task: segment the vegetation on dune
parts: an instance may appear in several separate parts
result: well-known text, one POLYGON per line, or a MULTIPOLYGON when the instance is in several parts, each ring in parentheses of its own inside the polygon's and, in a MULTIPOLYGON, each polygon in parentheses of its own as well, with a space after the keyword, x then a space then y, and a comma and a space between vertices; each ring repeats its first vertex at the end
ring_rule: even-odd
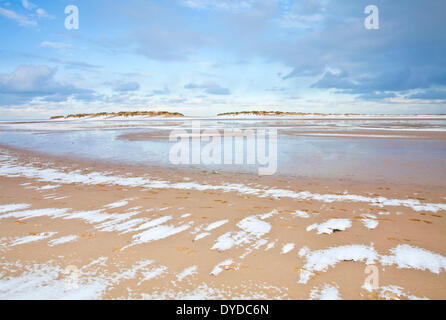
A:
POLYGON ((176 112, 156 111, 137 111, 131 112, 124 111, 120 112, 107 112, 83 114, 73 114, 66 116, 54 116, 50 118, 50 120, 65 119, 74 119, 98 117, 103 116, 111 118, 118 117, 125 117, 142 116, 155 117, 159 116, 170 117, 184 117, 184 115, 180 113, 176 112))
POLYGON ((49 119, 51 120, 63 119, 66 117, 62 116, 54 116, 49 119))

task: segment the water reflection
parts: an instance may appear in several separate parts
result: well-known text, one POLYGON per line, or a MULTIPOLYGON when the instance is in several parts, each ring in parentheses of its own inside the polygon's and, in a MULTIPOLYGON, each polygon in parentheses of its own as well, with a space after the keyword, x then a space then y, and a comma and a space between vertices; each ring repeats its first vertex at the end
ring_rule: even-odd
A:
MULTIPOLYGON (((299 136, 280 134, 278 141, 278 174, 290 176, 328 177, 337 178, 369 176, 378 179, 412 181, 428 180, 441 185, 446 177, 446 145, 443 140, 381 139, 369 139, 299 136)), ((131 164, 173 166, 168 162, 171 144, 165 139, 150 139, 139 141, 133 141, 118 138, 123 134, 160 131, 160 129, 169 130, 180 127, 189 128, 190 122, 163 122, 164 128, 153 122, 149 124, 123 121, 105 128, 88 124, 88 128, 69 127, 64 130, 50 130, 38 124, 25 124, 24 127, 2 126, 0 133, 0 144, 58 155, 109 161, 117 161, 131 164)), ((207 121, 205 127, 210 128, 238 127, 243 128, 275 125, 279 130, 295 128, 297 124, 289 121, 207 121)), ((207 169, 237 172, 257 172, 257 165, 223 165, 195 166, 207 169)), ((366 121, 368 127, 390 127, 394 129, 405 125, 400 122, 366 121)), ((320 131, 322 127, 334 128, 328 122, 316 124, 310 121, 298 129, 314 130, 315 125, 320 131)), ((424 121, 411 127, 429 126, 436 129, 445 129, 445 121, 438 121, 433 124, 424 121)), ((350 129, 359 125, 364 125, 364 121, 360 123, 348 123, 350 129)), ((336 126, 347 125, 337 121, 336 126)))

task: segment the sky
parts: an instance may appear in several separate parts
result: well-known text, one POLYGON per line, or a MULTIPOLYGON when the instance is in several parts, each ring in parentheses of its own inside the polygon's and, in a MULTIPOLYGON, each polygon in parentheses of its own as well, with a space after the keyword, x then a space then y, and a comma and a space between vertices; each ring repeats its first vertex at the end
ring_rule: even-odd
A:
POLYGON ((210 116, 225 112, 261 110, 318 113, 380 113, 385 114, 408 113, 423 114, 446 113, 446 1, 441 0, 146 0, 0 0, 0 120, 21 119, 43 119, 56 115, 101 112, 136 111, 171 111, 193 116, 210 116), (78 28, 66 28, 66 21, 71 12, 65 13, 66 7, 75 5, 78 10, 78 28), (367 28, 365 22, 372 12, 364 10, 370 5, 375 5, 379 19, 369 20, 376 28, 367 28))

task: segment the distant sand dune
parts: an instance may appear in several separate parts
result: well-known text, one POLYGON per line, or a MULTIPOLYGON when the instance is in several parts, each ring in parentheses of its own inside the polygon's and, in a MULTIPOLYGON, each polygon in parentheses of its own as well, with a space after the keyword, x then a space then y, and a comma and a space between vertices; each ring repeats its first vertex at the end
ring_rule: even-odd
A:
POLYGON ((146 117, 184 117, 184 115, 180 113, 174 112, 174 113, 162 111, 154 112, 156 111, 135 111, 133 112, 117 112, 119 113, 111 112, 112 113, 106 112, 99 113, 77 114, 73 114, 66 116, 54 116, 50 118, 51 120, 70 119, 79 119, 104 117, 106 118, 129 117, 141 117, 139 116, 146 117))

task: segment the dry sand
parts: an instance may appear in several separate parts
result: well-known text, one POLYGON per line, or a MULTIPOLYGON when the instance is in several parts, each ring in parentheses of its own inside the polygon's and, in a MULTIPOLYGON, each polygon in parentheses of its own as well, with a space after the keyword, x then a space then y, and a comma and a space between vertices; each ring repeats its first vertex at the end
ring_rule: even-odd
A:
POLYGON ((143 168, 50 156, 6 147, 0 147, 0 297, 4 298, 181 299, 195 298, 204 299, 298 299, 319 298, 370 299, 446 298, 446 230, 444 189, 427 185, 379 184, 342 180, 293 179, 226 173, 215 174, 200 170, 172 170, 160 168, 143 168), (378 269, 379 288, 371 291, 363 289, 366 265, 375 265, 378 269), (347 229, 319 235, 317 229, 306 230, 312 224, 333 224, 332 218, 347 224, 347 229), (73 266, 78 270, 76 288, 66 274, 73 266), (367 229, 366 225, 376 225, 374 229, 367 229), (11 204, 28 204, 21 207, 11 204))

